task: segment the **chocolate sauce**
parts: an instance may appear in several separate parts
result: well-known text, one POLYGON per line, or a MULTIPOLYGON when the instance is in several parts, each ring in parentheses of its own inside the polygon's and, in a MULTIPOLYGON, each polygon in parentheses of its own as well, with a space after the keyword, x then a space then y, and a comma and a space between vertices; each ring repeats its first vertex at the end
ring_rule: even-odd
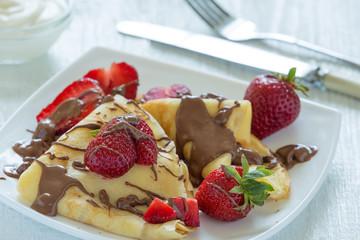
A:
POLYGON ((158 178, 156 169, 155 168, 155 164, 152 164, 151 169, 153 172, 155 177, 155 181, 157 181, 158 178))
POLYGON ((225 100, 226 100, 226 98, 220 95, 219 95, 212 93, 204 93, 206 94, 202 94, 200 97, 200 98, 205 99, 214 99, 218 101, 218 108, 220 107, 222 102, 225 100))
POLYGON ((240 104, 238 102, 234 102, 236 103, 232 106, 225 106, 219 110, 217 114, 214 116, 214 120, 216 124, 223 126, 227 123, 228 120, 231 115, 234 108, 240 107, 240 104))
POLYGON ((86 150, 86 148, 82 148, 73 146, 60 142, 53 142, 54 145, 58 145, 69 148, 70 149, 74 150, 81 151, 85 152, 86 150))
POLYGON ((209 114, 204 103, 201 98, 192 96, 183 96, 176 115, 176 125, 177 129, 176 136, 176 146, 178 155, 184 159, 183 150, 184 147, 187 142, 192 142, 191 157, 191 161, 187 162, 189 167, 190 179, 194 186, 195 187, 199 186, 202 180, 202 171, 205 166, 216 158, 224 153, 231 153, 233 160, 236 156, 236 141, 233 132, 229 129, 216 123, 209 114))
POLYGON ((0 177, 0 180, 6 180, 6 178, 4 177, 0 177))
POLYGON ((117 209, 124 210, 130 212, 139 216, 143 216, 144 214, 144 212, 139 210, 134 207, 144 205, 148 206, 151 204, 152 200, 152 198, 148 197, 143 199, 139 199, 136 195, 130 195, 125 198, 119 198, 116 203, 116 205, 117 209))
POLYGON ((137 78, 136 80, 129 82, 125 84, 123 84, 117 87, 114 87, 112 90, 112 95, 116 95, 117 94, 121 95, 125 97, 127 90, 128 86, 132 85, 134 84, 139 85, 137 78))
MULTIPOLYGON (((237 152, 239 156, 244 155, 250 165, 262 165, 264 161, 261 155, 255 151, 248 149, 246 149, 242 148, 240 144, 238 144, 237 152)), ((236 165, 241 165, 241 158, 238 158, 232 162, 236 165)))
POLYGON ((317 153, 318 149, 316 146, 308 146, 301 144, 291 144, 280 148, 276 151, 275 156, 285 165, 287 169, 291 169, 294 165, 298 163, 302 163, 308 161, 317 153))
MULTIPOLYGON (((224 126, 228 120, 234 108, 241 106, 237 101, 232 107, 224 107, 218 111, 217 115, 213 119, 209 114, 203 101, 199 97, 191 96, 183 96, 176 115, 176 125, 177 129, 176 136, 176 144, 177 152, 180 158, 184 158, 183 149, 187 142, 192 142, 191 157, 191 161, 187 162, 189 169, 190 179, 194 187, 198 187, 202 180, 202 171, 205 166, 216 158, 224 153, 230 153, 232 157, 232 164, 241 165, 241 156, 245 156, 250 165, 261 165, 266 162, 270 169, 274 167, 279 163, 284 165, 288 170, 297 163, 307 161, 316 154, 317 150, 316 146, 306 146, 299 144, 294 144, 286 146, 277 150, 275 154, 263 157, 255 151, 242 148, 240 144, 236 142, 233 132, 224 126)), ((208 95, 203 98, 217 98, 217 96, 208 95)))
POLYGON ((172 141, 172 139, 171 138, 166 136, 167 137, 162 137, 156 140, 159 142, 162 141, 167 141, 167 142, 164 146, 163 144, 163 148, 166 148, 172 141))
POLYGON ((69 160, 69 157, 67 156, 56 156, 54 153, 50 152, 45 153, 49 155, 49 159, 52 160, 56 158, 60 160, 69 160))
POLYGON ((136 185, 126 181, 125 183, 126 185, 131 186, 138 189, 139 190, 143 192, 148 195, 151 199, 154 199, 156 197, 160 199, 165 200, 166 198, 158 194, 148 190, 142 188, 136 185))
POLYGON ((77 170, 82 171, 88 172, 89 171, 84 163, 83 163, 79 161, 75 161, 72 163, 72 167, 77 170))
POLYGON ((153 199, 153 198, 148 197, 140 200, 136 195, 132 195, 132 194, 124 198, 120 198, 116 201, 116 205, 114 207, 114 205, 110 203, 110 199, 106 191, 107 190, 102 189, 99 193, 99 197, 102 204, 103 204, 109 208, 115 208, 120 210, 124 210, 137 215, 139 216, 143 216, 144 212, 137 209, 134 207, 144 205, 149 206, 153 199))
POLYGON ((114 101, 114 97, 112 95, 108 94, 104 96, 101 100, 101 104, 108 102, 113 102, 114 101))
POLYGON ((3 167, 3 171, 5 175, 12 178, 16 178, 18 179, 23 172, 30 166, 32 162, 24 162, 18 166, 10 165, 6 165, 3 167))
POLYGON ((91 199, 87 199, 86 202, 87 202, 93 206, 93 207, 100 208, 100 207, 96 202, 91 199))
MULTIPOLYGON (((34 132, 31 140, 27 140, 14 143, 13 149, 16 153, 22 157, 24 162, 32 162, 48 150, 51 144, 57 139, 55 126, 59 123, 65 119, 70 119, 76 117, 80 115, 84 102, 80 99, 89 94, 99 94, 99 90, 91 89, 86 91, 77 98, 70 98, 66 100, 59 104, 52 114, 47 118, 39 122, 34 132)), ((14 177, 18 178, 21 173, 26 170, 24 167, 31 165, 26 163, 19 165, 20 169, 17 171, 6 171, 10 169, 5 170, 8 174, 14 177)), ((61 157, 58 159, 67 160, 66 157, 61 157)), ((50 153, 50 160, 55 156, 50 153)), ((83 126, 92 128, 93 126, 83 126)), ((98 101, 99 99, 94 100, 98 101)))
POLYGON ((76 179, 66 174, 67 169, 60 165, 56 165, 48 166, 40 161, 36 160, 36 162, 41 166, 42 172, 39 184, 39 188, 36 200, 32 203, 31 208, 45 215, 50 216, 55 216, 57 213, 57 204, 59 200, 63 197, 67 189, 72 186, 76 186, 82 191, 89 196, 93 196, 92 194, 88 193, 79 180, 76 179))
POLYGON ((168 167, 162 164, 161 164, 158 166, 163 168, 173 176, 177 178, 179 179, 177 180, 182 180, 184 176, 182 175, 178 176, 173 173, 168 167))

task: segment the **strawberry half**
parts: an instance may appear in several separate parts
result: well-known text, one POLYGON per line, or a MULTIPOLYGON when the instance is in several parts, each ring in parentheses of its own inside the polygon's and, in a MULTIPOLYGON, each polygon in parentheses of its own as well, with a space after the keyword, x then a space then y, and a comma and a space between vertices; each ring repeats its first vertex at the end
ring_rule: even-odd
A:
POLYGON ((202 212, 219 220, 226 221, 234 221, 246 217, 255 204, 262 206, 268 195, 268 191, 272 191, 274 190, 270 184, 255 180, 255 179, 271 175, 273 172, 265 168, 265 166, 260 166, 255 170, 251 172, 248 172, 249 167, 247 161, 243 157, 242 162, 243 167, 233 166, 223 166, 209 174, 204 180, 198 189, 195 198, 198 200, 199 208, 202 212))
POLYGON ((116 178, 122 176, 132 168, 135 163, 143 165, 151 165, 157 162, 157 144, 153 133, 151 129, 144 120, 135 115, 125 114, 111 120, 110 122, 106 124, 102 130, 95 130, 90 133, 95 136, 86 149, 84 160, 85 165, 88 166, 89 170, 101 175, 106 178, 116 178))
POLYGON ((177 219, 178 218, 186 224, 184 225, 195 227, 199 227, 200 225, 199 216, 199 212, 198 203, 196 199, 192 199, 177 197, 173 197, 168 200, 168 204, 174 208, 178 213, 177 219))
POLYGON ((113 119, 107 124, 104 127, 92 140, 87 147, 85 152, 84 161, 85 164, 89 169, 91 171, 101 175, 106 178, 116 178, 122 176, 134 166, 137 155, 136 154, 136 149, 130 134, 124 126, 126 123, 123 118, 119 117, 113 119))
POLYGON ((151 88, 148 92, 144 94, 143 99, 146 101, 157 99, 168 98, 177 98, 181 96, 182 95, 191 94, 191 91, 185 85, 179 84, 174 84, 167 88, 163 87, 159 87, 151 88))
POLYGON ((109 69, 104 69, 102 68, 89 71, 84 77, 88 77, 97 80, 102 88, 106 94, 110 94, 114 91, 118 92, 125 97, 129 99, 135 99, 137 91, 138 83, 138 75, 136 69, 132 66, 124 62, 119 63, 113 63, 109 69))
POLYGON ((86 78, 82 78, 82 79, 75 81, 69 85, 55 98, 53 102, 43 109, 36 117, 37 121, 39 122, 51 117, 57 108, 65 101, 71 99, 76 99, 80 100, 81 104, 81 110, 80 114, 74 117, 62 116, 62 118, 55 121, 54 124, 56 124, 56 134, 58 135, 63 133, 75 125, 84 118, 91 112, 95 109, 99 101, 103 97, 104 93, 97 81, 92 79, 86 78))
POLYGON ((143 218, 146 222, 155 224, 167 222, 175 219, 177 215, 177 212, 172 208, 164 202, 158 198, 155 198, 152 202, 147 210, 144 215, 143 218))

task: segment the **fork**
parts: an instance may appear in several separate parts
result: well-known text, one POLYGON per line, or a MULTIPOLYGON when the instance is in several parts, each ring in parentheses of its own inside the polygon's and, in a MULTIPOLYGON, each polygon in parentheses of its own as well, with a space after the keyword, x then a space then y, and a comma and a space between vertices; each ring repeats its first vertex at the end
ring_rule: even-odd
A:
POLYGON ((254 23, 240 18, 235 18, 228 13, 213 0, 185 0, 192 8, 213 30, 216 33, 223 38, 233 41, 263 40, 275 40, 291 44, 333 57, 360 68, 360 60, 342 54, 302 40, 296 38, 288 35, 275 33, 258 32, 254 23))

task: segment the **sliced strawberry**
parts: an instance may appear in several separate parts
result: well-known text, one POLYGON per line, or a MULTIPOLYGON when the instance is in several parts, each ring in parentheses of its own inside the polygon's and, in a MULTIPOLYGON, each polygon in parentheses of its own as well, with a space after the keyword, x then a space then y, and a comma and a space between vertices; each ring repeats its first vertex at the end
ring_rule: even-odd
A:
POLYGON ((89 71, 85 76, 84 74, 84 78, 89 78, 94 79, 98 81, 100 86, 103 90, 108 89, 110 85, 110 77, 108 73, 105 69, 101 68, 97 69, 96 69, 89 71))
POLYGON ((56 124, 56 134, 62 134, 80 121, 85 117, 92 111, 94 110, 104 93, 97 81, 87 78, 82 79, 78 80, 69 85, 55 98, 53 102, 46 107, 38 114, 36 118, 38 122, 51 117, 60 104, 69 99, 73 98, 77 99, 81 101, 81 113, 77 116, 70 118, 67 116, 62 116, 62 118, 55 121, 54 124, 56 124))
POLYGON ((104 69, 102 68, 89 71, 84 77, 88 77, 99 81, 100 85, 106 94, 112 94, 113 90, 118 93, 129 99, 135 99, 137 91, 138 83, 138 75, 136 69, 130 65, 124 62, 119 63, 113 63, 109 69, 104 69))
POLYGON ((146 222, 155 224, 167 222, 175 219, 177 215, 177 212, 172 208, 164 202, 158 198, 155 198, 152 202, 147 210, 144 215, 143 218, 146 222))
POLYGON ((169 199, 170 203, 175 205, 175 207, 172 207, 178 210, 178 218, 185 223, 185 225, 189 226, 198 227, 200 226, 199 216, 199 212, 198 203, 196 199, 191 199, 176 197, 174 197, 169 199))
POLYGON ((130 65, 124 62, 120 62, 122 63, 113 63, 110 68, 109 70, 109 74, 111 79, 110 90, 109 88, 110 93, 113 88, 123 86, 121 87, 125 88, 125 93, 124 97, 130 99, 135 99, 138 85, 138 75, 136 69, 130 65))
POLYGON ((157 162, 157 144, 153 132, 147 123, 142 119, 138 119, 140 120, 137 125, 133 125, 136 129, 145 134, 143 135, 139 135, 135 141, 135 145, 137 153, 137 158, 136 162, 137 164, 146 165, 151 165, 157 162))
POLYGON ((159 87, 151 88, 148 92, 144 94, 143 99, 146 101, 157 99, 168 98, 177 98, 181 96, 182 95, 190 94, 191 93, 189 89, 185 85, 179 84, 174 84, 167 88, 163 87, 159 87))

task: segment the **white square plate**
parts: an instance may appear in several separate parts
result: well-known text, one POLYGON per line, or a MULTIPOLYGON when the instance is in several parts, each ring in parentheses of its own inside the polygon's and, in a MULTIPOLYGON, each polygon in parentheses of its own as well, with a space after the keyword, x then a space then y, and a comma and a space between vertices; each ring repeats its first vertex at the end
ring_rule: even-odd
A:
MULTIPOLYGON (((303 164, 299 164, 289 171, 292 180, 290 198, 279 201, 267 201, 263 207, 255 207, 245 219, 230 223, 220 222, 201 213, 201 226, 196 232, 191 234, 191 239, 265 239, 282 229, 300 213, 314 196, 326 177, 326 173, 335 151, 340 128, 341 116, 338 111, 306 100, 302 100, 302 110, 297 120, 290 126, 265 139, 264 143, 274 150, 287 144, 298 143, 317 146, 320 150, 312 160, 303 164)), ((49 80, 24 103, 9 120, 0 131, 0 170, 5 165, 9 164, 20 163, 21 159, 10 149, 16 140, 32 138, 26 129, 35 129, 36 125, 35 117, 38 112, 55 98, 58 93, 73 81, 81 77, 91 69, 103 67, 108 68, 112 62, 119 62, 124 61, 134 66, 139 73, 140 83, 139 93, 144 92, 155 86, 169 86, 174 83, 182 83, 189 87, 194 95, 212 91, 231 99, 242 99, 245 90, 248 83, 242 81, 228 79, 164 63, 103 48, 94 48, 70 66, 49 80)), ((126 238, 102 231, 94 227, 59 216, 53 217, 47 217, 34 211, 29 207, 30 203, 26 202, 20 198, 16 190, 17 180, 6 177, 6 180, 0 180, 0 200, 21 213, 37 221, 60 231, 88 240, 122 239, 126 238)), ((0 177, 4 175, 1 171, 0 177)))

